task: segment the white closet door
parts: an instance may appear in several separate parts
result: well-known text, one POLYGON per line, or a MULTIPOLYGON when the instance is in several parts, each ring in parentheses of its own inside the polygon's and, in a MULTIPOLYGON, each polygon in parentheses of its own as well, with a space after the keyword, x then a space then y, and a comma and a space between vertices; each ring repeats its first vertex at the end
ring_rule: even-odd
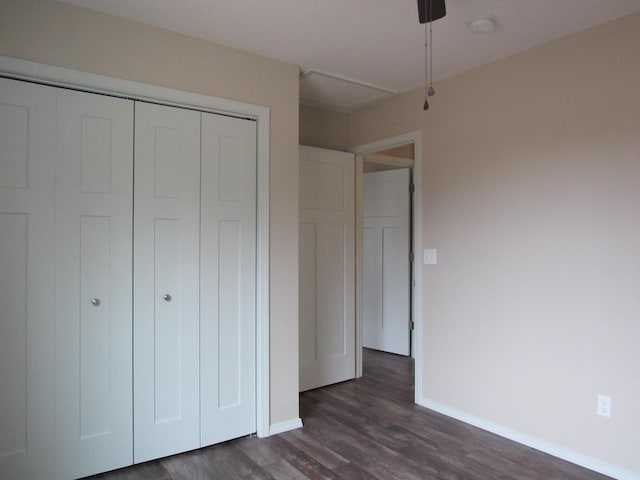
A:
POLYGON ((363 252, 363 346, 392 353, 406 355, 410 355, 410 261, 409 257, 410 245, 410 172, 408 167, 394 170, 368 173, 364 175, 363 252))
POLYGON ((131 464, 133 443, 132 420, 132 222, 133 102, 112 97, 59 89, 57 120, 56 203, 56 343, 56 461, 58 478, 76 478, 131 464))
POLYGON ((299 306, 300 371, 299 380, 300 391, 316 388, 355 377, 355 158, 353 154, 308 147, 300 147, 300 241, 299 261, 300 275, 299 306))
POLYGON ((256 184, 256 122, 205 113, 202 117, 202 186, 201 221, 201 332, 200 344, 201 364, 201 445, 209 445, 251 433, 256 431, 255 378, 255 316, 256 184))
POLYGON ((134 459, 136 463, 200 447, 199 422, 199 258, 200 162, 200 112, 137 102, 135 115, 134 288, 134 459))
POLYGON ((0 449, 0 478, 17 480, 50 478, 54 459, 53 439, 55 430, 54 417, 54 326, 52 313, 54 306, 54 248, 52 238, 54 231, 54 174, 56 89, 0 78, 0 449))

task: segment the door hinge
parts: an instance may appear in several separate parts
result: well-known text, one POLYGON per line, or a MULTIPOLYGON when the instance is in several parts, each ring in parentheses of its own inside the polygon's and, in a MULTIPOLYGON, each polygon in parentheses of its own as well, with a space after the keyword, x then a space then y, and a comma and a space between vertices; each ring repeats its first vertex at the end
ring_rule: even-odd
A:
POLYGON ((413 183, 409 185, 409 191, 412 195, 415 191, 415 183, 414 185, 413 183))
POLYGON ((415 329, 415 325, 414 321, 409 321, 409 330, 412 331, 415 329))
POLYGON ((409 255, 409 262, 412 263, 414 262, 414 252, 410 252, 409 255))

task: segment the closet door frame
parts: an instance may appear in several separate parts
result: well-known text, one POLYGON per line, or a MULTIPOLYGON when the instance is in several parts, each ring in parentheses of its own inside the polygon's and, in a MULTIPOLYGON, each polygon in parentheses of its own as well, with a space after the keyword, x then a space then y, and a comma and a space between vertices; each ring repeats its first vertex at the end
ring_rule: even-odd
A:
POLYGON ((257 192, 256 285, 256 407, 257 433, 258 437, 266 437, 275 432, 271 432, 270 418, 269 323, 269 170, 270 163, 269 152, 269 139, 270 109, 266 107, 147 84, 130 81, 22 60, 0 55, 0 76, 30 81, 118 97, 145 101, 256 120, 257 134, 257 192))

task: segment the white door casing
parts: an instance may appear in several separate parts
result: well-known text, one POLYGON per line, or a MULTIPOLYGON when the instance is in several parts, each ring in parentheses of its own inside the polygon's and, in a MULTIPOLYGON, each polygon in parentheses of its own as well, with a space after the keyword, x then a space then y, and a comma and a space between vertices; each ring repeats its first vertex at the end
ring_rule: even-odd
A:
MULTIPOLYGON (((414 161, 412 171, 412 176, 415 181, 411 198, 412 212, 411 244, 419 250, 422 243, 422 225, 421 221, 422 201, 422 144, 420 131, 414 131, 392 137, 357 146, 350 149, 359 158, 361 163, 364 155, 384 151, 409 144, 414 144, 414 161)), ((414 401, 419 404, 423 398, 422 377, 422 320, 421 316, 422 306, 422 263, 413 261, 411 265, 412 278, 411 313, 414 329, 412 333, 412 353, 415 368, 414 377, 414 401)), ((357 375, 362 376, 362 348, 357 348, 356 353, 357 375)), ((362 317, 360 308, 357 320, 357 342, 362 343, 362 317)), ((358 283, 360 291, 357 304, 361 305, 362 299, 361 287, 362 283, 361 261, 359 261, 358 283)), ((362 179, 362 168, 360 165, 357 178, 362 179)), ((361 205, 358 215, 362 215, 361 205)))
POLYGON ((56 177, 56 245, 55 302, 56 334, 56 462, 57 478, 77 478, 131 464, 133 459, 132 400, 132 265, 133 101, 69 90, 58 89, 56 177))
POLYGON ((410 208, 410 172, 408 168, 404 168, 364 174, 363 229, 363 300, 362 307, 363 337, 363 346, 370 348, 403 355, 410 355, 410 262, 409 258, 410 246, 410 230, 409 226, 410 208))
POLYGON ((256 432, 256 358, 255 351, 256 329, 256 127, 255 121, 202 113, 201 208, 200 362, 201 445, 207 445, 256 432))
POLYGON ((299 297, 300 320, 299 333, 300 371, 299 387, 302 391, 350 379, 355 377, 355 159, 353 154, 309 147, 300 147, 300 247, 299 256, 300 274, 299 297))
POLYGON ((134 248, 134 459, 136 463, 200 447, 199 390, 199 273, 200 179, 200 112, 138 102, 135 109, 134 248))

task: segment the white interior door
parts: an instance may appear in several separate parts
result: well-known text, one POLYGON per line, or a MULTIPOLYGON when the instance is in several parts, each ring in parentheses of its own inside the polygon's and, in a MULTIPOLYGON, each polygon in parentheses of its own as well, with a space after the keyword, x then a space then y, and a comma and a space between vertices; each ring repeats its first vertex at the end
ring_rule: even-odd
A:
POLYGON ((134 277, 134 459, 136 463, 200 447, 199 330, 200 123, 201 114, 195 111, 137 102, 135 110, 135 126, 134 277))
POLYGON ((409 259, 410 245, 409 217, 410 213, 410 173, 408 168, 392 170, 364 174, 363 235, 363 346, 397 354, 410 355, 410 263, 409 259))
POLYGON ((300 371, 299 386, 302 391, 350 379, 355 377, 355 160, 354 154, 300 146, 300 227, 299 266, 300 270, 299 301, 299 333, 300 371))
POLYGON ((52 240, 54 233, 54 190, 56 98, 55 89, 33 84, 0 78, 0 449, 0 478, 21 480, 49 478, 54 464, 55 407, 54 360, 54 247, 52 240))
POLYGON ((202 149, 201 160, 202 180, 201 221, 200 352, 201 398, 201 445, 208 445, 256 432, 256 305, 255 301, 256 277, 256 125, 254 121, 202 113, 202 149))
POLYGON ((56 272, 55 276, 56 360, 56 468, 59 478, 77 478, 131 464, 133 460, 132 397, 132 239, 133 153, 133 101, 61 89, 58 91, 56 185, 56 272))

